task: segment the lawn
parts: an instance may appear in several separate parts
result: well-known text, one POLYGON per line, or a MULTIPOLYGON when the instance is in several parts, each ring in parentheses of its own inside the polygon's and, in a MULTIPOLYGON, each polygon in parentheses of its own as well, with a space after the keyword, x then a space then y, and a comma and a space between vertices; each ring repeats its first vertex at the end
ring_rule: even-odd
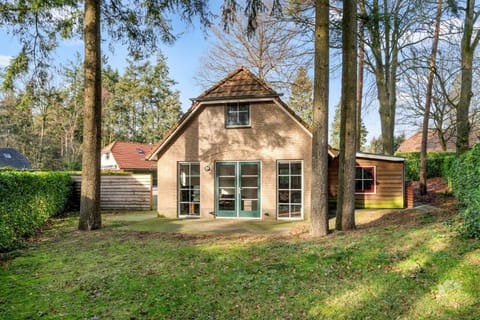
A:
POLYGON ((226 232, 204 232, 188 229, 189 224, 139 215, 105 215, 105 229, 93 232, 77 232, 75 218, 53 220, 48 228, 22 249, 2 256, 0 270, 0 319, 7 319, 316 319, 480 319, 480 241, 459 239, 447 226, 453 215, 450 210, 432 210, 428 209, 387 213, 380 211, 358 213, 359 229, 353 232, 337 232, 325 238, 311 240, 305 232, 306 226, 296 223, 287 231, 285 224, 266 227, 260 225, 233 227, 226 232))

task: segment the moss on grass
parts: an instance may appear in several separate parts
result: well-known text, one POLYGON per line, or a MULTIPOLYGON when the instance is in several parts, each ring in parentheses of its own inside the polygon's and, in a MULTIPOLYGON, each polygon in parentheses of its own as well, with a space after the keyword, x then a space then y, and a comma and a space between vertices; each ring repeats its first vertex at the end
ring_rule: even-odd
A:
MULTIPOLYGON (((120 227, 111 227, 120 220, 110 217, 105 218, 106 229, 92 232, 75 231, 77 221, 72 218, 60 220, 11 260, 3 260, 0 269, 0 319, 74 319, 368 319, 476 319, 480 317, 480 242, 473 240, 458 239, 443 223, 450 214, 418 213, 412 223, 396 225, 372 224, 354 232, 335 233, 326 238, 313 240, 296 236, 275 237, 258 235, 177 234, 133 231, 130 220, 120 227), (424 214, 434 215, 423 219, 424 214)), ((144 219, 145 226, 153 222, 144 219)))

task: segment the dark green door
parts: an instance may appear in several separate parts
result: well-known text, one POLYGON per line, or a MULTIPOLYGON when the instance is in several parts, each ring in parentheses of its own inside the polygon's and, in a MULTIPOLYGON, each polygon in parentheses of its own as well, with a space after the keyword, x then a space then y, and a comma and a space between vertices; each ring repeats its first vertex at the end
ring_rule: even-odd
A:
POLYGON ((260 218, 260 162, 241 161, 231 161, 227 162, 216 162, 216 213, 218 217, 241 217, 260 218))

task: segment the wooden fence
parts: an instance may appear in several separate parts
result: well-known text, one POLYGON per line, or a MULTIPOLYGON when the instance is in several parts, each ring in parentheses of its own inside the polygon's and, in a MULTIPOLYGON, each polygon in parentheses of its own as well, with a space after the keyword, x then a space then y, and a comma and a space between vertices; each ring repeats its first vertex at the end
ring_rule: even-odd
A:
MULTIPOLYGON (((106 210, 152 210, 152 175, 148 174, 133 174, 129 175, 101 175, 101 209, 106 210)), ((74 183, 74 201, 79 206, 80 200, 81 176, 76 175, 71 176, 74 183)))

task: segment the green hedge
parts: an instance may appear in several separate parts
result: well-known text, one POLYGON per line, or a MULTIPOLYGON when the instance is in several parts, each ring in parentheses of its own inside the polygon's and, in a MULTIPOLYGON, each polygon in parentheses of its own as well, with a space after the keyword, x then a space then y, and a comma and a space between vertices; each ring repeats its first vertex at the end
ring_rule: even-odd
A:
MULTIPOLYGON (((432 152, 427 154, 427 173, 426 171, 427 178, 444 177, 447 181, 451 181, 451 169, 454 162, 456 158, 456 154, 453 152, 432 152)), ((410 152, 408 153, 397 153, 394 155, 406 158, 405 159, 405 176, 406 181, 412 181, 410 180, 419 181, 420 161, 420 152, 410 152)))
POLYGON ((9 170, 5 171, 0 171, 0 252, 13 248, 22 237, 30 235, 41 226, 49 217, 63 212, 72 190, 72 182, 70 177, 67 173, 59 172, 40 172, 12 171, 9 170))
POLYGON ((456 161, 452 169, 452 184, 454 196, 459 200, 463 208, 461 213, 462 223, 459 229, 460 233, 466 237, 473 238, 480 238, 480 144, 477 144, 473 149, 467 152, 458 159, 456 161))

